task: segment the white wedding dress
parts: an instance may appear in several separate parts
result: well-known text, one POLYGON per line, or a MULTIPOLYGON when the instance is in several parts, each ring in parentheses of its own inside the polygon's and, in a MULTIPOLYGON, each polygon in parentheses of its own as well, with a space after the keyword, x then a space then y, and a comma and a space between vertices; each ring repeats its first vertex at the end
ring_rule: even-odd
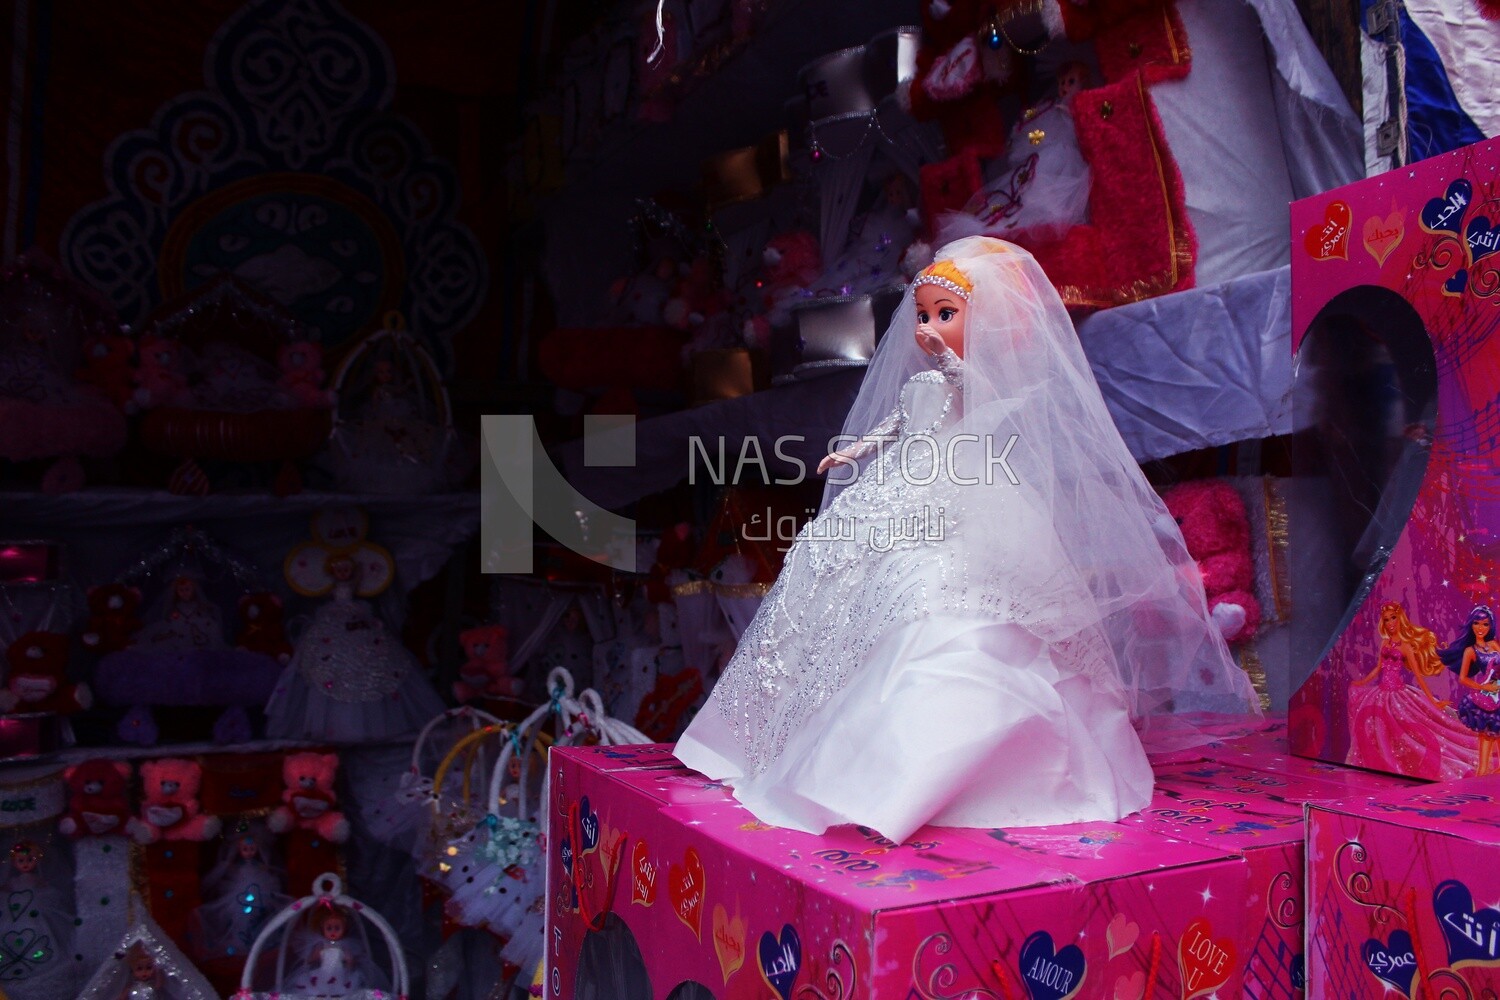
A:
MULTIPOLYGON (((1018 321, 1016 301, 985 299, 979 279, 970 308, 967 361, 915 354, 911 293, 880 347, 898 362, 873 365, 860 396, 897 397, 897 405, 855 449, 869 460, 853 484, 831 493, 821 513, 804 527, 724 674, 675 750, 682 763, 733 786, 736 797, 764 823, 816 833, 836 824, 857 823, 900 842, 924 824, 973 827, 1027 826, 1114 820, 1146 806, 1154 779, 1134 723, 1155 715, 1205 707, 1247 711, 1250 691, 1204 610, 1201 586, 1180 571, 1189 561, 1177 530, 1120 442, 1076 345, 1066 314, 1029 256, 1015 250, 1009 264, 1027 264, 1027 344, 1002 329, 1018 321), (1006 333, 1005 356, 981 345, 1006 333)), ((989 262, 965 263, 965 273, 988 274, 989 262)), ((875 411, 857 402, 850 423, 875 411)))

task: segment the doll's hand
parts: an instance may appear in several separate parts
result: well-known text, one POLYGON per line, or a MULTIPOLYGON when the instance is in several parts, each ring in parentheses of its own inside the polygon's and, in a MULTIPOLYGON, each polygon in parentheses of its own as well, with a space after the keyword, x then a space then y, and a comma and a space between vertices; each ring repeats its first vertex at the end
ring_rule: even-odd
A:
POLYGON ((836 464, 840 463, 843 459, 851 459, 854 457, 848 451, 837 451, 829 454, 822 459, 817 468, 817 474, 821 475, 825 473, 836 464))
POLYGON ((935 357, 941 355, 948 349, 946 343, 940 334, 929 324, 919 324, 916 330, 916 339, 919 347, 927 353, 935 357))

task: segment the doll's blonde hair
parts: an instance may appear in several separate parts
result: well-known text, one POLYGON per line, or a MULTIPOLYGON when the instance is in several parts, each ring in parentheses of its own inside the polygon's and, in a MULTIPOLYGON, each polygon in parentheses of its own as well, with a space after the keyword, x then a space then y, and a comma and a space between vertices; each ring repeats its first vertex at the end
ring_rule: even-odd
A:
POLYGON ((1409 619, 1403 606, 1396 602, 1387 602, 1381 606, 1378 630, 1382 638, 1403 644, 1412 652, 1412 667, 1417 673, 1427 677, 1437 676, 1445 668, 1437 652, 1437 638, 1431 630, 1414 624, 1409 619), (1396 619, 1390 632, 1386 631, 1385 616, 1392 611, 1396 612, 1396 619))

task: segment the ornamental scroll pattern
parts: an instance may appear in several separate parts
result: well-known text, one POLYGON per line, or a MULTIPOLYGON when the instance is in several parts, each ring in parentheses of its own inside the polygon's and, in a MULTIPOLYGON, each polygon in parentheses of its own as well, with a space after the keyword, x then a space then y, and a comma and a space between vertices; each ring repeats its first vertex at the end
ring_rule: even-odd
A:
POLYGON ((389 112, 396 87, 393 59, 378 35, 332 0, 251 0, 224 24, 206 47, 203 90, 184 93, 160 106, 149 127, 120 135, 105 153, 106 198, 82 209, 70 220, 60 241, 64 266, 106 296, 126 321, 137 325, 161 302, 227 269, 282 303, 330 349, 379 324, 386 309, 399 308, 446 366, 451 336, 475 318, 489 283, 485 258, 473 234, 454 218, 459 199, 458 179, 412 123, 389 112))

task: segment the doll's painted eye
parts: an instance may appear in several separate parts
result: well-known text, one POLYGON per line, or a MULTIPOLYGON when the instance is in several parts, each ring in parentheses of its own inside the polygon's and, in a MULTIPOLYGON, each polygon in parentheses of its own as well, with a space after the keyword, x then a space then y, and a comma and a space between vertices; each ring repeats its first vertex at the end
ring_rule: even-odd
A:
POLYGON ((918 313, 917 317, 920 324, 927 324, 931 321, 928 313, 924 311, 918 313))
POLYGON ((946 323, 952 320, 956 314, 956 310, 946 307, 940 310, 939 315, 941 321, 946 323))

